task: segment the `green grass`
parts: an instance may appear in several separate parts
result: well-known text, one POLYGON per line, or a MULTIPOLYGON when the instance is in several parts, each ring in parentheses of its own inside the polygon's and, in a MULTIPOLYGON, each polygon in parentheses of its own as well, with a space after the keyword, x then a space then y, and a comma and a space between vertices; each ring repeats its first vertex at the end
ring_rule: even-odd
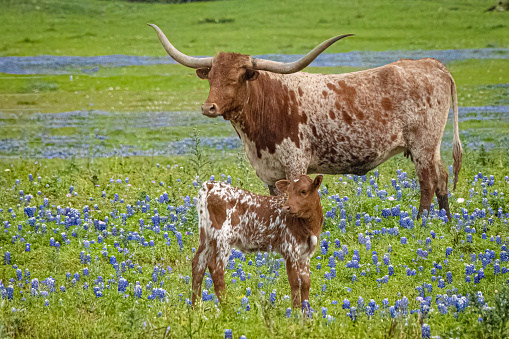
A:
MULTIPOLYGON (((133 241, 123 242, 122 237, 110 234, 114 225, 118 232, 140 231, 138 219, 144 219, 149 226, 153 208, 157 208, 161 216, 169 216, 168 205, 177 206, 183 204, 184 195, 197 196, 197 189, 191 184, 197 171, 188 157, 163 158, 137 157, 87 160, 0 160, 0 229, 0 255, 9 249, 14 263, 23 271, 28 268, 32 277, 41 281, 50 276, 55 279, 57 292, 39 298, 30 296, 29 284, 16 285, 14 299, 0 303, 0 328, 4 337, 128 337, 163 336, 168 326, 170 337, 222 337, 225 329, 232 328, 235 338, 268 336, 281 338, 302 337, 369 337, 420 338, 421 322, 430 324, 432 334, 444 337, 483 337, 493 323, 485 312, 473 306, 475 298, 471 299, 471 306, 456 315, 451 307, 448 315, 440 315, 434 302, 436 293, 443 294, 454 285, 461 294, 482 292, 489 306, 494 308, 496 300, 507 301, 507 287, 503 287, 506 277, 493 275, 492 263, 485 268, 486 278, 475 286, 464 282, 464 264, 470 262, 470 253, 479 253, 488 248, 500 253, 500 247, 489 241, 490 236, 500 235, 507 242, 507 223, 497 218, 487 229, 488 241, 480 239, 486 220, 478 219, 473 225, 477 230, 472 244, 465 242, 466 232, 457 233, 438 220, 429 220, 427 228, 421 228, 418 222, 413 230, 401 228, 399 236, 372 236, 372 250, 368 251, 357 241, 357 234, 371 230, 398 226, 395 218, 384 219, 381 223, 354 225, 356 213, 380 214, 381 209, 399 204, 406 211, 418 202, 418 191, 405 188, 402 201, 387 201, 355 195, 357 185, 350 179, 331 176, 326 176, 323 186, 328 188, 329 195, 349 196, 350 200, 343 207, 352 220, 347 222, 347 233, 338 230, 339 217, 326 219, 323 231, 331 232, 329 253, 321 258, 318 252, 311 261, 312 275, 311 304, 316 311, 312 320, 304 318, 294 309, 295 318, 285 319, 285 310, 291 303, 282 296, 290 294, 284 267, 279 270, 280 277, 271 282, 260 274, 271 275, 265 265, 257 268, 246 263, 256 259, 254 254, 246 256, 246 262, 237 261, 253 278, 232 283, 231 270, 227 270, 227 302, 218 309, 211 300, 193 310, 186 306, 184 299, 189 297, 189 287, 182 278, 191 274, 192 247, 198 246, 196 211, 192 208, 186 213, 187 221, 178 226, 181 232, 190 231, 195 235, 184 235, 184 251, 179 251, 176 239, 170 231, 171 246, 166 245, 162 235, 146 229, 141 233, 147 240, 155 240, 155 247, 143 247, 133 241), (24 205, 18 205, 20 189, 33 196, 30 206, 40 206, 48 197, 51 211, 56 212, 56 206, 76 208, 81 211, 85 205, 90 206, 90 217, 101 219, 110 215, 110 225, 103 244, 92 244, 87 252, 91 254, 92 264, 80 264, 80 251, 86 250, 83 244, 84 240, 97 240, 98 232, 85 230, 80 226, 65 227, 48 221, 37 221, 46 225, 47 233, 36 232, 23 214, 24 205), (409 298, 409 310, 419 308, 415 287, 430 281, 433 261, 444 263, 446 246, 455 248, 448 264, 439 274, 445 279, 445 271, 452 271, 453 283, 442 290, 433 282, 433 311, 423 320, 416 314, 392 320, 387 312, 382 314, 382 298, 388 298, 391 305, 404 296, 409 298), (369 319, 359 311, 358 321, 352 322, 341 307, 343 299, 348 298, 354 307, 361 295, 367 304, 373 298, 380 307, 374 318, 369 319), (154 265, 165 268, 171 265, 173 272, 162 278, 169 302, 148 299, 151 290, 147 288, 154 265), (124 298, 117 290, 118 277, 109 262, 101 253, 104 248, 120 262, 130 259, 135 266, 121 274, 131 283, 124 298), (334 250, 335 237, 350 249, 345 261, 337 261, 337 277, 329 281, 324 280, 328 259, 334 250), (388 284, 377 285, 375 279, 387 274, 387 268, 383 263, 379 274, 371 264, 371 251, 377 251, 380 262, 389 245, 393 248, 390 255, 395 271, 388 284), (134 206, 148 195, 152 200, 150 213, 137 212, 124 223, 120 218, 111 218, 110 213, 125 213, 127 204, 134 206), (417 242, 430 236, 430 229, 436 232, 428 259, 414 261, 416 248, 429 248, 417 242), (103 297, 96 298, 92 290, 97 276, 103 276, 106 285, 112 274, 117 282, 103 290, 103 297), (346 260, 350 260, 354 249, 360 250, 362 268, 358 270, 344 267, 346 260), (249 299, 251 310, 238 313, 242 296, 246 294, 246 286, 253 290, 249 299), (12 236, 19 233, 33 246, 31 252, 25 252, 20 239, 11 244, 12 236), (65 278, 66 272, 80 273, 81 279, 75 286, 65 278), (133 290, 135 281, 140 281, 143 291, 142 299, 134 299, 133 290), (114 248, 114 242, 119 242, 131 252, 126 258, 114 248), (329 322, 321 318, 321 306, 326 307, 335 320, 329 322), (160 204, 155 201, 165 190, 169 195, 169 203, 160 204), (59 251, 48 246, 50 236, 63 245, 59 251), (268 301, 268 295, 274 288, 278 293, 273 307, 268 301), (406 277, 404 264, 418 272, 415 277, 406 277), (258 282, 264 282, 265 297, 259 294, 258 282), (66 233, 71 243, 64 244, 61 232, 66 233), (116 192, 124 202, 111 202, 116 192), (71 184, 78 195, 67 196, 71 184), (402 236, 409 238, 407 246, 399 243, 402 236), (122 180, 122 184, 110 183, 110 178, 122 180), (84 266, 90 270, 89 277, 82 274, 84 266), (7 232, 4 226, 6 220, 12 225, 7 232), (34 183, 28 180, 28 173, 34 174, 34 183), (485 323, 477 322, 480 313, 484 317, 485 323), (358 282, 350 281, 353 274, 357 275, 358 282), (327 290, 323 293, 320 288, 325 282, 327 290), (13 207, 14 217, 6 210, 13 207), (22 225, 24 231, 18 232, 17 225, 22 225), (338 301, 337 307, 331 304, 332 299, 338 301), (98 204, 99 211, 94 211, 93 204, 98 204), (59 291, 60 286, 65 286, 66 292, 59 291), (144 273, 136 273, 139 265, 144 273), (365 277, 360 273, 371 269, 365 277), (82 289, 85 282, 89 285, 87 290, 82 289), (123 180, 128 176, 130 187, 123 180), (316 269, 319 262, 323 269, 316 269), (46 299, 50 306, 43 306, 46 299)), ((466 150, 458 188, 450 198, 452 213, 459 213, 463 207, 471 213, 477 208, 502 208, 508 214, 509 209, 500 194, 509 192, 504 177, 509 161, 507 152, 479 153, 466 150), (489 195, 488 205, 482 205, 481 183, 472 184, 473 178, 479 171, 495 177, 495 185, 488 188, 488 192, 499 191, 498 199, 489 195), (457 197, 465 197, 465 203, 456 202, 457 197), (470 197, 471 187, 478 193, 470 197)), ((213 173, 220 180, 222 174, 231 175, 233 184, 264 194, 266 190, 243 158, 231 153, 224 156, 213 151, 202 154, 209 163, 201 174, 204 179, 213 173)), ((392 194, 391 178, 395 178, 397 167, 407 172, 410 181, 416 176, 411 162, 400 154, 381 166, 377 185, 392 194)), ((7 287, 9 278, 16 278, 16 270, 8 265, 0 265, 0 278, 7 287)), ((338 205, 324 195, 322 202, 325 212, 338 205)), ((497 325, 489 331, 494 338, 501 327, 497 325)), ((444 153, 444 163, 451 163, 450 154, 444 153)), ((270 254, 268 261, 280 257, 270 254)))
POLYGON ((441 49, 507 47, 509 40, 507 33, 507 13, 483 13, 491 3, 484 1, 369 1, 365 0, 345 1, 304 0, 296 1, 217 1, 176 5, 139 3, 115 0, 66 1, 44 0, 35 2, 29 1, 2 0, 0 19, 3 35, 0 44, 0 55, 96 55, 117 54, 140 55, 164 55, 153 30, 146 26, 147 22, 158 24, 167 34, 176 47, 191 55, 213 55, 220 51, 233 51, 248 54, 281 53, 303 53, 329 37, 345 33, 355 33, 356 37, 347 39, 329 49, 330 53, 356 50, 441 49), (29 24, 22 26, 20 19, 29 24))
MULTIPOLYGON (((71 82, 69 75, 0 75, 0 98, 3 112, 60 112, 91 109, 122 112, 149 111, 184 111, 189 110, 198 111, 208 95, 208 83, 198 78, 193 70, 177 65, 161 65, 157 66, 141 66, 110 68, 102 68, 94 75, 79 74, 74 76, 71 82)), ((447 65, 454 77, 458 88, 458 99, 461 106, 507 105, 507 88, 490 86, 507 82, 504 76, 509 70, 509 60, 467 60, 454 62, 447 65)), ((325 74, 346 72, 358 70, 360 68, 332 67, 309 67, 306 71, 325 74)))

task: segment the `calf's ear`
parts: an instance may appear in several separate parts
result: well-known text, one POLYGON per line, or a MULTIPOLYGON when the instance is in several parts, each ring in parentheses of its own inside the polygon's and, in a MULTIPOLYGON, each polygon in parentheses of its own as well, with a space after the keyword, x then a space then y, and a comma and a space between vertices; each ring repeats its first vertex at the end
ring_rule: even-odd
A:
POLYGON ((280 180, 275 183, 276 188, 278 189, 280 193, 284 193, 286 192, 288 187, 290 183, 288 180, 280 180))
POLYGON ((201 79, 207 79, 209 72, 210 72, 210 68, 204 67, 206 68, 198 68, 196 71, 197 76, 201 79))
POLYGON ((313 186, 316 188, 318 188, 321 184, 323 179, 323 175, 317 175, 314 180, 313 182, 313 186))

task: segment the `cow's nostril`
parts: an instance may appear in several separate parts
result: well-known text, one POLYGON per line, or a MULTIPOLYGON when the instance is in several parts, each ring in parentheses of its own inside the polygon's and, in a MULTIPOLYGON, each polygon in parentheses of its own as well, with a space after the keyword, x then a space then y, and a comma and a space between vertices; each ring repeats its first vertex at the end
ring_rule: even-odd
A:
POLYGON ((217 105, 214 103, 210 104, 208 103, 204 103, 202 106, 202 113, 205 115, 212 115, 217 114, 218 108, 217 110, 217 105))

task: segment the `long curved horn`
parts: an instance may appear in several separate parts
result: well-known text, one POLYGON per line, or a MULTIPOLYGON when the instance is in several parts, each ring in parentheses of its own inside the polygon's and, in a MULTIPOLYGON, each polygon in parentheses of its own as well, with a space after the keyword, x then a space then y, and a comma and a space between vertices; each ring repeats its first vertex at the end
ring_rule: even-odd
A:
POLYGON ((288 74, 297 72, 303 69, 309 65, 314 59, 326 49, 334 43, 345 37, 351 36, 354 34, 346 34, 331 38, 323 42, 312 50, 305 56, 299 60, 289 63, 285 63, 262 59, 252 58, 253 67, 258 70, 263 70, 283 74, 288 74))
POLYGON ((189 56, 178 51, 169 41, 164 34, 157 25, 151 24, 147 24, 150 26, 157 32, 159 39, 167 53, 176 61, 181 64, 188 67, 193 68, 211 67, 213 59, 212 57, 198 58, 189 56))

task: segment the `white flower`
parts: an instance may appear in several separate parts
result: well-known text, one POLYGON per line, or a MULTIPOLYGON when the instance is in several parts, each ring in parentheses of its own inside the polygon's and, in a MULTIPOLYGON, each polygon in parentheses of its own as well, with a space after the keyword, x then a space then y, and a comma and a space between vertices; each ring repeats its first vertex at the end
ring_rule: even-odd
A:
POLYGON ((463 198, 458 198, 457 201, 458 203, 462 203, 466 200, 463 198))

